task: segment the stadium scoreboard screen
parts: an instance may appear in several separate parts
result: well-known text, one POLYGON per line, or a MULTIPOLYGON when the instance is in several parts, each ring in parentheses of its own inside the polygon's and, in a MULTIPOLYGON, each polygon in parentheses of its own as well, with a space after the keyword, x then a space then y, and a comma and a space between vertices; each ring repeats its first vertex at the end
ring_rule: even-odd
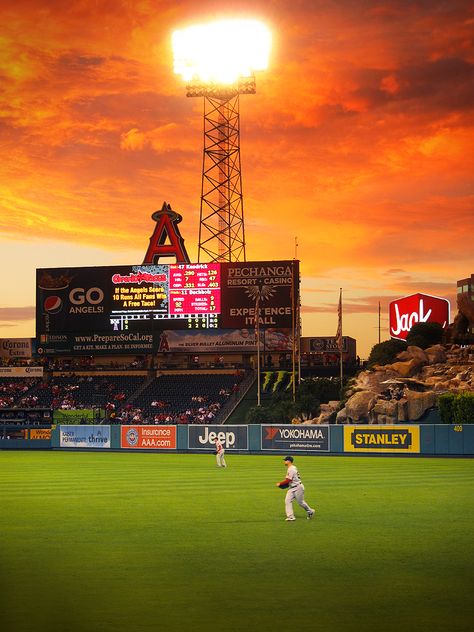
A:
POLYGON ((260 324, 264 327, 291 327, 293 311, 298 299, 299 279, 298 261, 268 261, 264 262, 218 262, 187 264, 144 264, 140 265, 38 269, 36 295, 36 333, 39 347, 43 348, 48 343, 65 341, 68 336, 84 333, 111 337, 126 333, 159 334, 166 330, 189 329, 215 330, 254 327, 256 301, 259 296, 260 312, 260 324))
POLYGON ((166 266, 161 272, 139 271, 124 275, 117 273, 112 276, 112 303, 110 313, 110 321, 115 329, 127 329, 133 325, 133 321, 143 321, 135 323, 138 329, 154 320, 182 320, 187 328, 197 327, 214 328, 218 326, 217 316, 220 312, 220 269, 218 264, 178 264, 166 266))

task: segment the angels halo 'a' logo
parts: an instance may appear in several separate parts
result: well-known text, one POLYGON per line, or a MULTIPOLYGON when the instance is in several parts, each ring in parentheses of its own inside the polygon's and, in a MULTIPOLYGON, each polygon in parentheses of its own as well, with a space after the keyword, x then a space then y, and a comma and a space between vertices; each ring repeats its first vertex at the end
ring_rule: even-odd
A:
POLYGON ((138 432, 135 428, 131 428, 127 431, 126 436, 126 438, 128 445, 133 446, 137 446, 139 437, 138 432))
POLYGON ((62 299, 58 296, 53 295, 47 297, 44 302, 44 312, 51 314, 56 314, 62 309, 63 303, 62 299))

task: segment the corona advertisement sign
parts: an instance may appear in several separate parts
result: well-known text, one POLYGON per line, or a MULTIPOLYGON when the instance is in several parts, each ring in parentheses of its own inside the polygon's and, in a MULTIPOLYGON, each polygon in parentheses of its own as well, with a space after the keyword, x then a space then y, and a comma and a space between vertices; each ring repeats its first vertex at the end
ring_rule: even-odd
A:
POLYGON ((394 453, 404 454, 407 453, 420 453, 420 433, 419 426, 409 426, 395 425, 377 426, 349 425, 344 427, 344 452, 361 452, 394 453))

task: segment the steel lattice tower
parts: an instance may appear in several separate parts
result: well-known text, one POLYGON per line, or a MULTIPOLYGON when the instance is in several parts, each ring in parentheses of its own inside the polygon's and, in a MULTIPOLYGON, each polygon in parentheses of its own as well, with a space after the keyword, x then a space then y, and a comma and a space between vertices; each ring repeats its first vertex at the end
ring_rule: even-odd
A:
POLYGON ((254 71, 267 69, 271 38, 270 33, 265 25, 255 20, 237 19, 224 19, 205 24, 193 25, 173 33, 174 71, 182 76, 187 84, 187 97, 204 97, 204 141, 198 253, 198 263, 203 258, 212 261, 246 261, 240 149, 240 131, 239 100, 240 94, 254 94, 256 90, 254 71))
POLYGON ((187 86, 187 96, 193 97, 200 96, 204 97, 204 140, 200 218, 198 253, 198 263, 201 258, 212 261, 246 261, 245 234, 240 153, 240 127, 239 100, 240 94, 252 94, 256 91, 254 77, 240 79, 237 84, 228 87, 196 83, 187 86))

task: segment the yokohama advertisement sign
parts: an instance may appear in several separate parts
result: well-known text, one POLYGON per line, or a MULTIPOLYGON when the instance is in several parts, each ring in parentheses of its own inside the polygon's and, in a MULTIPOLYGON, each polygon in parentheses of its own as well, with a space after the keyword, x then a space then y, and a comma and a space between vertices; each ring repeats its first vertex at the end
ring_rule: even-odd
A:
POLYGON ((121 426, 121 448, 132 449, 151 449, 176 450, 176 426, 121 426))
POLYGON ((448 326, 450 319, 450 304, 447 299, 436 297, 429 295, 418 293, 392 301, 389 305, 389 328, 391 337, 400 340, 406 340, 408 333, 415 324, 423 322, 435 322, 440 324, 444 329, 448 326))
POLYGON ((329 451, 329 427, 317 425, 261 425, 261 449, 266 450, 290 452, 306 451, 325 452, 329 451))

